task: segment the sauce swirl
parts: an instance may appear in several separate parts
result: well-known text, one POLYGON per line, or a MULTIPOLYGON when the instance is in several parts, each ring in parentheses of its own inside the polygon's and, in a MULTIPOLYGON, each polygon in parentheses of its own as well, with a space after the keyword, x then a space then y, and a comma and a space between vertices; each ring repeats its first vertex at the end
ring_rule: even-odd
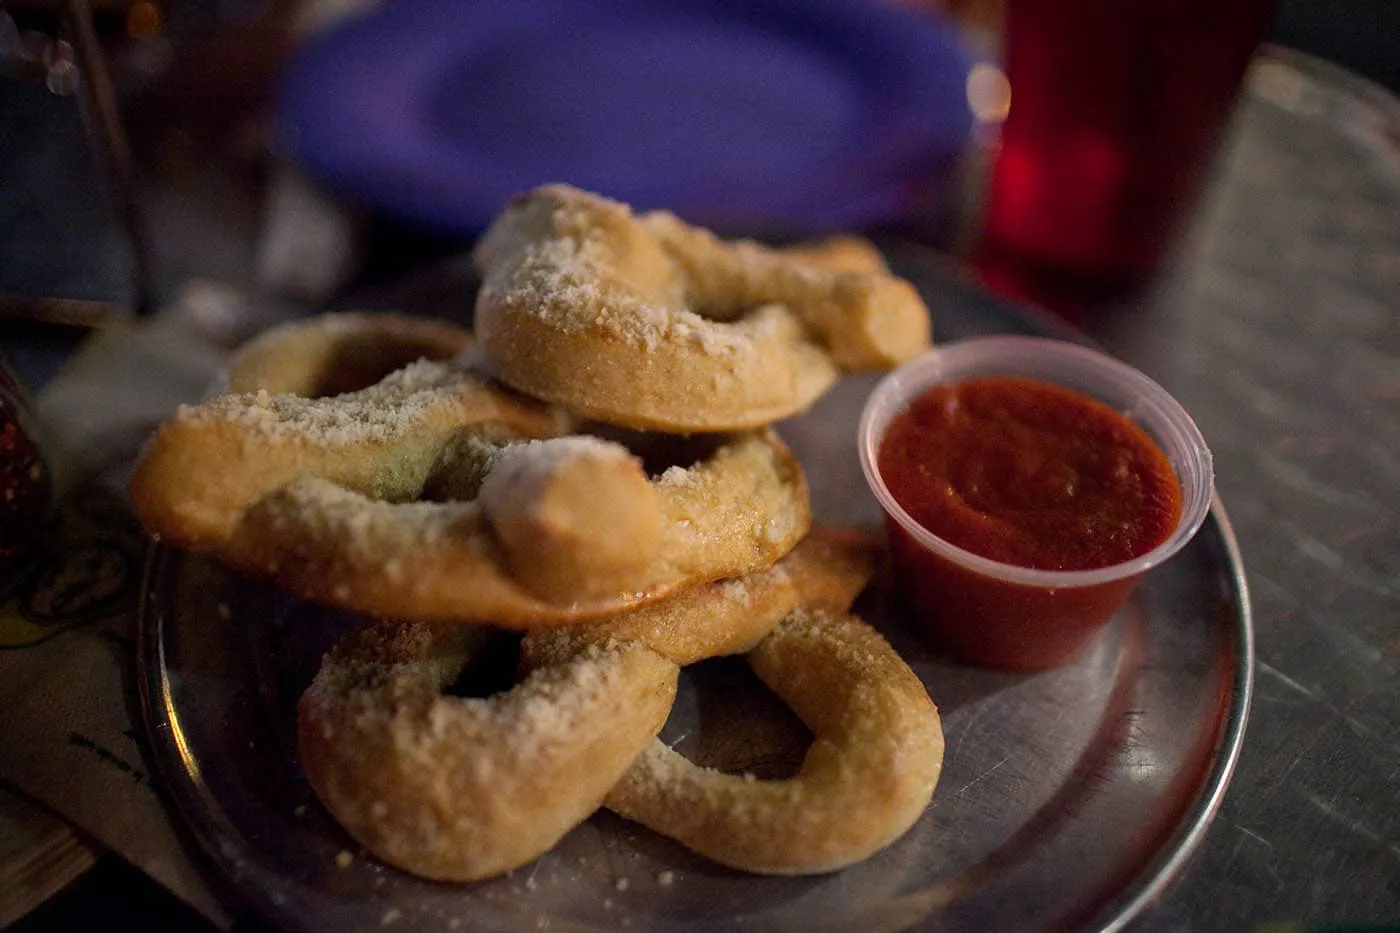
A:
POLYGON ((1182 506, 1181 486, 1165 455, 1144 431, 1108 406, 1075 391, 1043 381, 1019 377, 983 377, 932 387, 892 420, 878 449, 878 468, 892 496, 925 529, 964 550, 999 562, 1041 570, 1070 571, 1098 569, 1140 557, 1164 541, 1179 523, 1182 506))

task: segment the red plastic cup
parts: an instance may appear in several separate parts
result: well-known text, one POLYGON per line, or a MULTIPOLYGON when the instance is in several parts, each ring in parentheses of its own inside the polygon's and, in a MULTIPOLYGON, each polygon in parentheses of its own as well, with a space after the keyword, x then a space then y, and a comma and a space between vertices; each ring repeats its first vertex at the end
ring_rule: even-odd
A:
POLYGON ((898 593, 906 612, 951 656, 981 667, 1025 671, 1057 667, 1078 655, 1111 618, 1146 573, 1178 552, 1194 536, 1208 514, 1214 490, 1210 450, 1189 415, 1162 387, 1134 368, 1093 350, 1066 342, 1026 337, 988 337, 947 344, 921 356, 885 377, 872 393, 862 414, 857 445, 867 482, 883 508, 898 593), (879 449, 890 422, 932 386, 991 376, 1025 377, 1064 386, 1104 403, 1144 430, 1164 453, 1181 486, 1181 513, 1176 527, 1158 546, 1132 560, 1092 570, 1056 571, 1027 568, 993 560, 962 549, 920 525, 892 494, 879 471, 879 449))
POLYGON ((1012 94, 993 167, 976 263, 989 286, 1032 299, 1082 286, 1095 292, 1140 286, 1157 270, 1196 199, 1248 65, 1270 19, 1276 0, 1006 0, 1002 58, 1012 94))

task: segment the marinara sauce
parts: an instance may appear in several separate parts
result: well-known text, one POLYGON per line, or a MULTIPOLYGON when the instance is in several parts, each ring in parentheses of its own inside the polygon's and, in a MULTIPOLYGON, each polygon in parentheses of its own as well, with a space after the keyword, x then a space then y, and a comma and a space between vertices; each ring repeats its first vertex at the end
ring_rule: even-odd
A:
MULTIPOLYGON (((877 466, 890 495, 929 533, 967 552, 1005 564, 1045 571, 1083 571, 1112 566, 1144 555, 1173 535, 1182 513, 1182 488, 1166 456, 1145 432, 1106 405, 1073 390, 1035 379, 997 376, 973 378, 928 389, 891 420, 878 447, 877 466)), ((1043 587, 983 574, 924 545, 892 518, 888 523, 905 603, 945 646, 964 659, 988 666, 1027 670, 1056 666, 1078 653, 1136 583, 1137 575, 1081 586, 1043 587)))
POLYGON ((932 387, 890 423, 879 450, 878 467, 892 495, 920 525, 952 544, 985 558, 1028 568, 1059 571, 1090 570, 1128 561, 1153 549, 1173 532, 1181 515, 1181 487, 1164 454, 1146 433, 1104 404, 1061 386, 1027 378, 988 377, 932 387))

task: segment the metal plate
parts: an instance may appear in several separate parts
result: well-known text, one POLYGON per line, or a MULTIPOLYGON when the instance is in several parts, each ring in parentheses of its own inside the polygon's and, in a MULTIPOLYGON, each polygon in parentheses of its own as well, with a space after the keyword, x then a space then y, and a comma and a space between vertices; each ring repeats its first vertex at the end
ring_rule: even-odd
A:
MULTIPOLYGON (((278 926, 317 929, 593 930, 975 930, 1118 929, 1161 889, 1201 837, 1222 796, 1242 740, 1252 682, 1253 644, 1242 567, 1227 520, 1218 502, 1203 530, 1183 552, 1151 575, 1085 656, 1057 671, 1031 676, 983 672, 945 662, 889 608, 882 580, 862 598, 859 610, 885 632, 925 682, 943 714, 948 752, 934 803, 906 836, 868 861, 834 874, 807 878, 760 878, 720 868, 649 832, 606 813, 596 814, 533 864, 492 882, 464 886, 423 882, 383 866, 358 848, 316 803, 296 764, 294 705, 324 651, 351 619, 244 580, 207 560, 158 546, 152 553, 145 588, 141 638, 144 712, 159 766, 173 798, 201 841, 243 893, 278 926)), ((794 768, 803 750, 802 728, 739 663, 729 659, 689 668, 663 736, 703 763, 772 776, 794 768)), ((874 379, 847 379, 815 409, 781 428, 808 470, 818 519, 875 526, 879 510, 863 484, 855 451, 855 420, 874 379)), ((1050 327, 958 283, 923 255, 894 251, 896 262, 927 296, 944 340, 986 331, 1045 333, 1050 327)))

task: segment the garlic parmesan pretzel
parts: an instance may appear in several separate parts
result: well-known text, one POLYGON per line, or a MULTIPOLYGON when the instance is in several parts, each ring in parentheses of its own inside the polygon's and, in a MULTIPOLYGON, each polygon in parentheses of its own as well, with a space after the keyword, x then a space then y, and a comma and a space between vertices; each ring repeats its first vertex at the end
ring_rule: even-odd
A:
MULTIPOLYGON (((482 378, 461 354, 449 361, 418 360, 363 389, 323 398, 258 390, 222 396, 200 406, 184 406, 156 432, 139 463, 129 490, 146 528, 179 546, 209 551, 250 575, 266 577, 300 596, 399 619, 490 621, 509 627, 562 624, 658 599, 670 590, 767 566, 791 548, 811 523, 806 487, 800 468, 774 433, 754 432, 706 441, 702 454, 651 479, 621 446, 594 438, 565 437, 501 447, 499 440, 560 435, 571 423, 562 413, 482 378)), ((241 386, 292 387, 318 397, 327 384, 326 360, 353 358, 355 380, 373 379, 373 364, 390 365, 426 346, 446 351, 470 342, 469 335, 446 326, 377 316, 332 322, 323 319, 281 329, 250 344, 235 360, 230 381, 241 386)))
MULTIPOLYGON (((511 499, 513 482, 492 493, 491 474, 481 481, 481 496, 472 501, 394 503, 377 501, 314 476, 293 480, 251 506, 221 553, 226 561, 252 575, 266 576, 297 595, 388 617, 426 621, 482 621, 511 629, 566 624, 652 602, 677 589, 766 567, 793 548, 810 526, 809 502, 801 469, 772 431, 757 431, 723 438, 706 458, 687 468, 675 466, 647 482, 617 484, 649 499, 660 518, 656 547, 626 588, 588 596, 590 574, 601 571, 595 550, 628 556, 628 541, 579 542, 570 550, 552 550, 551 518, 533 509, 530 498, 511 499), (530 554, 552 553, 557 563, 569 552, 581 563, 573 569, 532 564, 539 576, 516 577, 511 568, 532 567, 530 554), (503 522, 519 522, 519 534, 502 536, 503 522), (580 584, 578 593, 554 588, 572 580, 580 584), (506 552, 513 540, 517 549, 515 561, 506 552)), ((521 453, 569 471, 605 441, 568 437, 530 442, 521 453), (565 448, 561 457, 546 453, 557 445, 565 448)), ((564 481, 556 485, 572 495, 564 514, 602 517, 640 510, 639 525, 650 511, 637 503, 600 500, 592 487, 564 481)))
POLYGON ((789 554, 768 569, 684 591, 664 601, 569 627, 538 630, 527 634, 521 648, 521 666, 525 671, 560 662, 590 646, 637 641, 682 667, 709 658, 745 653, 754 647, 784 617, 799 606, 843 611, 849 607, 870 580, 877 551, 876 541, 861 532, 830 526, 816 526, 789 554))
POLYGON ((569 628, 529 633, 522 644, 522 667, 526 670, 559 663, 588 646, 640 642, 680 665, 720 655, 744 652, 758 676, 792 707, 817 736, 798 776, 786 781, 758 781, 695 766, 659 740, 653 740, 607 796, 606 806, 723 864, 763 874, 803 874, 834 870, 865 858, 903 834, 926 808, 941 770, 943 741, 939 717, 921 682, 882 637, 858 619, 843 614, 870 577, 874 550, 869 541, 852 532, 819 527, 770 571, 685 592, 665 602, 569 628))
POLYGON ((939 716, 919 679, 880 635, 856 618, 827 611, 797 609, 746 655, 753 670, 811 729, 815 737, 797 776, 784 780, 759 780, 698 767, 657 739, 653 741, 607 796, 606 806, 718 862, 747 871, 772 874, 803 874, 833 871, 872 855, 907 831, 927 807, 941 770, 944 745, 939 716))
MULTIPOLYGON (((147 528, 180 547, 218 550, 231 539, 247 510, 274 491, 299 478, 313 476, 381 500, 399 503, 416 497, 431 474, 443 448, 453 436, 483 425, 497 425, 528 437, 560 434, 569 423, 557 411, 491 384, 454 362, 420 360, 391 373, 367 388, 325 398, 264 391, 225 394, 201 405, 183 405, 157 431, 143 452, 130 486, 133 504, 147 528)), ((276 378, 304 387, 308 381, 300 374, 284 373, 276 378)))
POLYGON ((843 608, 854 599, 870 577, 874 549, 868 538, 819 528, 774 566, 737 579, 695 587, 665 602, 581 626, 577 637, 560 637, 564 630, 527 634, 522 657, 525 675, 513 689, 482 699, 443 695, 484 635, 484 629, 379 622, 365 627, 343 640, 328 656, 297 707, 301 764, 315 793, 350 834, 384 860, 413 873, 435 879, 474 880, 502 873, 539 855, 600 806, 606 793, 657 733, 670 711, 680 663, 745 648, 758 640, 798 602, 843 608))
POLYGON ((271 328, 241 346, 228 366, 228 391, 234 393, 263 392, 311 397, 331 396, 366 388, 392 372, 420 359, 445 360, 472 347, 471 333, 444 321, 394 313, 340 312, 320 315, 271 328))
POLYGON ((512 690, 482 699, 444 695, 471 653, 479 629, 380 622, 369 625, 342 641, 328 656, 298 706, 299 753, 303 769, 318 798, 352 836, 383 860, 421 877, 465 882, 501 874, 538 856, 598 808, 607 791, 666 720, 676 691, 677 666, 637 643, 591 648, 561 663, 537 669, 512 690))
POLYGON ((512 204, 487 231, 475 254, 483 279, 476 306, 476 334, 495 374, 517 389, 604 422, 645 429, 675 432, 734 430, 766 424, 805 409, 833 383, 839 371, 895 367, 929 346, 929 314, 912 286, 886 272, 872 252, 845 242, 830 251, 808 249, 789 255, 746 241, 726 243, 663 212, 635 217, 625 205, 561 185, 541 187, 512 204))

